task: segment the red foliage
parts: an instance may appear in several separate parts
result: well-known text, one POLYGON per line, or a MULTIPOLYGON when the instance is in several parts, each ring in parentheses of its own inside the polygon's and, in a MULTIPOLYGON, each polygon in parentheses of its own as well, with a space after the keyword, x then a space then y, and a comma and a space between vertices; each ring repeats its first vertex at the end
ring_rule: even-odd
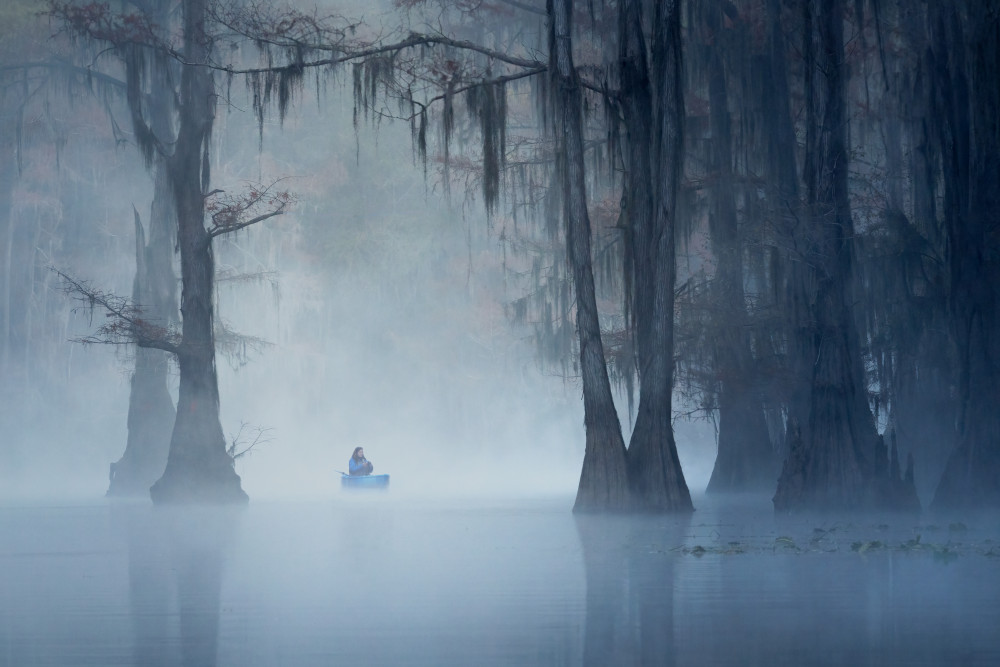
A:
POLYGON ((211 215, 210 232, 213 236, 242 229, 279 214, 295 200, 289 191, 273 191, 274 183, 268 186, 248 185, 244 191, 236 194, 229 194, 221 190, 210 193, 206 200, 205 210, 211 215))
POLYGON ((103 2, 93 2, 82 5, 50 0, 48 14, 62 20, 72 32, 94 39, 120 45, 128 43, 153 44, 157 42, 153 25, 143 13, 119 13, 111 10, 109 3, 103 2))

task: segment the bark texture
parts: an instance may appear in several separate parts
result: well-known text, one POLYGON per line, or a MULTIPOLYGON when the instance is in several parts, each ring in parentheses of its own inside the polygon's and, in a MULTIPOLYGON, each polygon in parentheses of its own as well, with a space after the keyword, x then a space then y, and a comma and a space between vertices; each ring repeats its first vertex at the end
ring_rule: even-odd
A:
POLYGON ((817 51, 806 62, 813 61, 819 82, 807 80, 806 92, 809 103, 805 179, 809 193, 812 243, 807 259, 815 274, 816 287, 810 307, 811 345, 816 353, 812 364, 808 420, 793 439, 774 497, 775 510, 888 508, 897 509, 920 508, 911 482, 908 489, 898 493, 900 487, 891 480, 888 451, 877 431, 868 403, 858 330, 852 309, 852 283, 854 230, 849 203, 847 177, 848 170, 846 97, 847 69, 843 53, 843 0, 818 0, 815 13, 807 6, 807 27, 815 16, 818 39, 812 40, 811 29, 806 34, 806 47, 817 51))
POLYGON ((591 230, 585 192, 581 95, 577 73, 573 63, 571 30, 572 0, 549 0, 551 91, 557 146, 557 168, 559 172, 566 240, 576 296, 576 311, 585 416, 586 443, 583 467, 574 508, 574 512, 619 511, 628 509, 630 502, 625 463, 625 445, 613 399, 606 365, 598 315, 591 254, 591 230))
POLYGON ((938 110, 944 120, 938 124, 945 161, 945 222, 947 230, 951 292, 950 297, 953 336, 958 355, 958 438, 936 491, 933 508, 1000 507, 1000 314, 1000 236, 997 225, 1000 215, 1000 129, 997 124, 997 110, 1000 103, 1000 3, 993 0, 933 7, 931 13, 938 110))
MULTIPOLYGON (((138 347, 130 387, 128 418, 128 436, 124 453, 118 461, 112 464, 107 496, 146 496, 151 486, 162 474, 165 468, 172 429, 177 414, 168 387, 169 354, 161 350, 138 347)), ((176 288, 172 265, 174 225, 169 187, 162 164, 156 169, 151 221, 151 239, 147 245, 139 214, 135 215, 137 267, 133 290, 133 301, 142 306, 145 320, 165 326, 176 321, 176 288)))
POLYGON ((215 112, 216 98, 211 70, 196 65, 207 60, 210 42, 205 30, 207 0, 184 0, 184 53, 186 62, 181 77, 178 132, 173 153, 167 159, 177 212, 182 285, 181 305, 182 321, 182 341, 177 350, 180 378, 177 414, 172 434, 166 470, 149 491, 154 502, 246 502, 247 498, 228 452, 219 417, 219 402, 213 322, 214 262, 210 235, 205 226, 204 202, 210 181, 208 152, 215 112))
MULTIPOLYGON (((718 378, 718 454, 707 488, 709 492, 773 491, 778 472, 762 405, 760 391, 754 379, 754 363, 746 311, 743 252, 737 217, 736 186, 733 170, 732 122, 729 110, 726 69, 721 48, 709 49, 709 97, 712 144, 711 167, 716 177, 709 223, 713 252, 718 263, 714 281, 716 309, 720 316, 714 343, 716 374, 718 378)), ((721 2, 712 2, 707 11, 707 29, 719 42, 725 29, 721 2)))
MULTIPOLYGON (((677 195, 683 161, 683 124, 684 114, 679 2, 657 3, 654 11, 651 56, 651 100, 650 165, 652 201, 650 215, 631 221, 635 293, 634 310, 640 391, 638 411, 628 450, 629 482, 636 510, 655 512, 684 512, 693 510, 689 490, 680 465, 672 427, 672 397, 674 370, 675 215, 677 195)), ((637 73, 641 73, 640 57, 646 57, 638 2, 625 2, 622 8, 624 25, 620 33, 626 42, 622 50, 637 73)), ((628 132, 636 137, 644 128, 640 118, 633 118, 638 123, 628 132)))
MULTIPOLYGON (((176 418, 175 406, 168 390, 169 352, 138 346, 130 388, 127 443, 122 457, 113 464, 107 496, 146 496, 151 486, 164 472, 173 424, 176 418)), ((136 272, 133 289, 133 302, 141 306, 144 320, 168 329, 178 324, 177 283, 173 263, 177 226, 173 192, 164 156, 157 155, 153 164, 154 190, 149 219, 149 238, 147 243, 139 214, 135 214, 136 240, 136 272)), ((175 110, 169 64, 154 68, 150 83, 150 128, 165 145, 174 143, 173 117, 175 110)), ((154 19, 158 25, 169 25, 167 2, 160 2, 154 9, 154 19)), ((135 68, 138 64, 131 58, 126 67, 135 68)), ((134 80, 139 78, 137 71, 127 78, 134 80)))

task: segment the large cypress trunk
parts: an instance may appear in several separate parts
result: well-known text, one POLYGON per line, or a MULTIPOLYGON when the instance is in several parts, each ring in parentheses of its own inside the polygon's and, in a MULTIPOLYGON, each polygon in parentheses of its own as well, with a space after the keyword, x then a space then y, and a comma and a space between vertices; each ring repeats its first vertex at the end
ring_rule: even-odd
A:
MULTIPOLYGON (((921 498, 930 502, 956 438, 957 401, 953 389, 957 384, 957 368, 947 312, 949 281, 947 276, 945 231, 937 212, 940 195, 940 154, 935 127, 938 115, 934 112, 931 58, 926 26, 927 8, 922 6, 903 13, 899 18, 906 47, 885 52, 885 70, 888 74, 888 93, 882 97, 883 117, 892 120, 882 123, 886 153, 888 209, 883 216, 883 225, 892 235, 889 247, 869 253, 870 268, 864 267, 866 284, 871 284, 868 320, 873 323, 873 351, 883 396, 888 400, 890 428, 913 455, 916 487, 921 498)), ((865 243, 872 249, 881 248, 882 240, 868 233, 865 243)))
POLYGON ((579 84, 572 57, 571 22, 572 0, 549 0, 547 9, 550 23, 550 65, 553 82, 552 92, 558 160, 567 248, 574 281, 580 361, 584 399, 586 442, 585 454, 574 511, 582 512, 628 509, 629 497, 625 466, 625 448, 617 413, 613 401, 600 332, 591 255, 591 231, 585 193, 581 96, 579 84))
MULTIPOLYGON (((680 466, 672 428, 673 349, 674 345, 675 223, 676 200, 683 161, 683 102, 681 72, 680 2, 657 3, 653 20, 652 69, 652 91, 651 214, 644 220, 633 221, 632 228, 634 249, 636 338, 640 385, 639 405, 628 451, 628 471, 634 506, 641 511, 692 511, 690 494, 680 466), (645 228, 635 225, 648 222, 645 228)), ((622 10, 630 13, 624 19, 630 23, 622 32, 626 38, 636 42, 642 38, 639 9, 626 3, 622 10)), ((630 53, 645 53, 637 47, 631 47, 630 53)))
POLYGON ((850 509, 880 507, 911 509, 919 506, 911 483, 906 491, 899 488, 898 480, 890 480, 888 451, 877 432, 867 400, 858 331, 852 311, 853 224, 848 199, 846 132, 846 70, 843 47, 843 0, 819 0, 816 70, 824 85, 808 92, 817 94, 816 117, 821 120, 806 151, 812 154, 816 172, 805 179, 809 185, 814 249, 807 258, 816 271, 816 290, 811 308, 812 334, 816 356, 812 366, 808 417, 786 460, 774 499, 775 510, 824 509, 850 509))
MULTIPOLYGON (((797 169, 795 126, 791 115, 785 33, 781 23, 781 0, 767 0, 768 55, 763 61, 765 70, 760 91, 760 102, 766 136, 767 176, 772 184, 768 191, 769 206, 777 223, 770 257, 766 258, 767 274, 765 281, 771 286, 771 301, 779 314, 780 327, 770 333, 772 351, 776 358, 783 360, 781 371, 766 388, 766 401, 772 409, 782 409, 783 430, 780 434, 779 460, 787 456, 792 437, 808 419, 808 401, 810 381, 809 364, 815 357, 811 352, 812 339, 807 330, 809 294, 812 277, 804 268, 805 239, 796 238, 803 212, 797 169)), ((807 82, 811 75, 811 50, 805 50, 807 82)))
POLYGON ((1000 303, 1000 235, 996 231, 1000 213, 1000 130, 995 119, 1000 98, 997 81, 1000 76, 1000 4, 994 0, 968 4, 963 15, 958 9, 938 10, 934 58, 940 63, 936 82, 942 102, 942 143, 945 153, 945 219, 949 245, 952 329, 959 360, 959 402, 958 439, 933 499, 934 508, 1000 506, 1000 321, 997 310, 1000 303), (963 40, 962 20, 968 25, 963 40))
MULTIPOLYGON (((709 69, 709 97, 712 140, 712 165, 717 186, 713 189, 713 208, 709 220, 712 247, 718 263, 714 282, 717 312, 721 315, 714 343, 719 415, 718 452, 707 492, 720 492, 773 490, 777 472, 759 390, 753 379, 753 361, 747 324, 745 295, 743 280, 743 253, 737 221, 731 130, 725 67, 719 47, 711 50, 709 69)), ((721 8, 717 2, 712 5, 709 16, 711 34, 721 35, 724 29, 721 8)))
POLYGON ((183 66, 179 110, 180 122, 174 152, 167 160, 176 205, 182 279, 182 340, 177 350, 180 378, 177 415, 172 434, 167 464, 163 475, 149 491, 154 502, 245 502, 247 498, 227 452, 219 416, 219 402, 213 324, 213 299, 214 265, 210 235, 204 225, 204 201, 209 183, 208 150, 214 118, 215 92, 211 70, 196 65, 206 61, 210 42, 205 32, 206 0, 184 0, 184 44, 186 62, 195 64, 183 66))

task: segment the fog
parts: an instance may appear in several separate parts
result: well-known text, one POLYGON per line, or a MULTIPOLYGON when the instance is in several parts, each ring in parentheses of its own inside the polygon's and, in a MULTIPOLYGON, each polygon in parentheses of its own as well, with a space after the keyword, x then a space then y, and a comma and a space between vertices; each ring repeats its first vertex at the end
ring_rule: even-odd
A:
MULTIPOLYGON (((951 187, 942 145, 894 176, 909 189, 889 205, 887 123, 864 113, 893 104, 870 51, 844 96, 855 107, 872 76, 873 101, 852 117, 850 202, 858 222, 856 275, 830 278, 786 249, 821 238, 774 231, 790 217, 822 222, 830 211, 791 207, 774 181, 788 156, 771 156, 771 108, 756 97, 762 60, 764 24, 804 31, 789 3, 684 5, 686 150, 678 217, 675 297, 670 338, 673 428, 683 489, 695 509, 641 506, 631 453, 642 383, 630 316, 626 205, 625 112, 587 97, 584 118, 599 321, 623 443, 592 477, 610 487, 615 464, 635 506, 575 513, 587 446, 576 298, 562 229, 549 230, 560 169, 499 177, 502 193, 489 214, 486 133, 497 118, 465 99, 450 136, 432 110, 424 156, 405 104, 360 105, 370 70, 285 70, 267 86, 274 97, 292 86, 286 109, 260 102, 260 81, 216 73, 217 105, 205 153, 212 188, 237 197, 248 188, 288 191, 290 204, 282 214, 213 239, 220 422, 247 504, 175 503, 105 495, 127 440, 136 345, 100 331, 112 318, 86 294, 133 295, 137 266, 135 215, 150 237, 156 167, 145 162, 124 94, 48 74, 69 55, 112 77, 125 76, 126 49, 93 52, 38 21, 30 0, 0 8, 0 281, 0 667, 101 665, 299 666, 316 665, 999 665, 1000 517, 983 487, 953 487, 965 502, 929 508, 958 443, 984 442, 983 470, 997 450, 994 418, 972 387, 997 387, 955 367, 972 343, 994 350, 1000 337, 960 340, 951 320, 964 290, 933 273, 952 260, 941 197, 931 196, 929 220, 918 219, 918 190, 951 187), (815 322, 818 286, 853 282, 860 298, 822 325, 815 322), (390 483, 386 489, 351 490, 340 479, 358 446, 390 483), (862 329, 829 378, 816 372, 824 326, 837 333, 862 329), (725 447, 729 443, 726 483, 752 492, 707 491, 725 447), (723 274, 735 265, 739 316, 727 311, 723 274), (725 170, 714 163, 730 127, 738 137, 725 170), (910 214, 919 244, 883 221, 910 214), (715 40, 716 20, 755 39, 715 40), (813 416, 811 447, 797 441, 801 415, 813 416), (549 288, 550 312, 519 306, 549 288), (775 512, 782 480, 796 511, 775 512), (732 230, 718 232, 728 186, 732 230), (85 283, 75 292, 56 271, 85 283), (746 247, 724 248, 726 233, 746 247)), ((368 15, 358 33, 390 35, 405 13, 425 9, 457 38, 514 39, 518 52, 546 59, 542 9, 520 1, 474 5, 408 1, 377 4, 326 2, 327 10, 368 15)), ((549 164, 537 113, 554 94, 512 85, 503 92, 509 158, 549 164)), ((604 67, 618 86, 615 14, 625 3, 590 3, 577 67, 589 77, 604 67)), ((796 158, 822 164, 830 137, 804 125, 805 59, 787 64, 790 122, 792 180, 797 184, 796 158)), ((408 62, 435 92, 454 62, 430 58, 427 72, 408 62)), ((241 36, 232 62, 271 63, 241 36)), ((179 403, 180 369, 170 363, 166 390, 179 403)), ((907 134, 897 152, 926 147, 907 134)), ((909 19, 898 6, 887 20, 909 19)))
MULTIPOLYGON (((401 123, 354 129, 348 92, 332 88, 320 101, 311 96, 283 123, 267 122, 259 145, 255 120, 239 108, 222 109, 215 141, 214 185, 236 190, 246 182, 279 182, 299 199, 290 213, 216 242, 218 318, 241 335, 263 339, 263 347, 238 360, 219 358, 221 413, 224 433, 247 444, 264 428, 262 442, 236 463, 250 498, 329 497, 355 446, 364 446, 377 471, 392 474, 393 493, 446 496, 452 494, 573 495, 583 455, 583 415, 578 378, 540 362, 529 327, 513 327, 504 310, 521 288, 504 272, 502 245, 473 191, 444 199, 435 169, 426 177, 413 156, 409 128, 401 123)), ((80 307, 40 265, 48 301, 63 329, 46 332, 45 344, 27 350, 23 364, 56 367, 24 393, 22 375, 5 374, 5 417, 8 457, 0 472, 0 498, 90 498, 104 494, 109 463, 118 459, 124 446, 133 355, 130 350, 72 342, 98 326, 104 314, 80 307)), ((131 206, 148 216, 149 178, 136 168, 134 155, 125 147, 110 153, 116 169, 96 208, 73 202, 57 213, 62 227, 96 228, 102 252, 81 254, 62 241, 61 249, 69 264, 55 267, 110 291, 128 295, 135 268, 131 206)), ((679 441, 692 489, 705 488, 714 455, 714 430, 708 420, 678 420, 679 441)), ((86 147, 70 145, 61 160, 87 162, 86 147)), ((619 395, 623 426, 630 426, 626 400, 619 395)), ((177 368, 171 367, 175 400, 177 368)))
POLYGON ((246 508, 178 508, 123 501, 0 508, 0 593, 0 665, 304 665, 339 664, 487 665, 810 664, 989 665, 998 660, 994 521, 979 517, 960 527, 882 516, 774 518, 766 498, 744 497, 722 503, 698 496, 699 509, 692 518, 572 516, 563 499, 405 501, 390 495, 338 495, 326 502, 253 502, 246 508))

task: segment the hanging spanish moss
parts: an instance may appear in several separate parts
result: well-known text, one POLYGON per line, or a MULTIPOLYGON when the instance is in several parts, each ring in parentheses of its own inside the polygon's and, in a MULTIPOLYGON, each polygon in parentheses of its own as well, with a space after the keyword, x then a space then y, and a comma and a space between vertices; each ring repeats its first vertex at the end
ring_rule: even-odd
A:
MULTIPOLYGON (((212 184, 212 108, 155 103, 153 93, 160 87, 180 96, 182 74, 215 96, 215 74, 224 73, 230 102, 234 77, 243 76, 262 147, 264 118, 275 113, 281 125, 302 96, 305 73, 315 68, 317 96, 350 94, 359 156, 362 124, 408 123, 413 161, 421 163, 428 190, 441 189, 469 223, 480 218, 501 248, 509 318, 536 338, 539 362, 575 382, 589 375, 585 403, 593 409, 606 398, 603 375, 628 401, 630 506, 656 511, 686 510, 690 502, 669 423, 676 403, 714 419, 720 428, 712 490, 775 489, 774 458, 786 459, 775 502, 778 508, 913 506, 908 478, 927 499, 940 481, 942 503, 990 498, 998 427, 992 413, 996 327, 992 231, 996 161, 994 70, 995 3, 943 2, 924 7, 869 0, 740 0, 547 3, 546 10, 519 2, 502 21, 482 21, 486 7, 436 3, 436 30, 423 34, 404 22, 382 33, 334 17, 266 5, 184 0, 210 29, 203 44, 190 44, 203 68, 160 47, 198 24, 156 33, 153 23, 97 4, 54 5, 53 14, 72 24, 91 61, 105 47, 117 64, 102 73, 84 66, 63 77, 69 90, 85 86, 110 109, 124 97, 132 127, 111 126, 118 141, 134 143, 149 166, 167 158, 174 191, 183 194, 192 221, 212 184), (205 124, 185 142, 171 135, 197 115, 205 124), (600 344, 602 368, 588 355, 600 344), (165 107, 165 131, 153 118, 165 107), (323 74, 342 86, 322 88, 323 74)), ((13 105, 12 140, 20 169, 27 132, 52 132, 56 169, 62 166, 65 138, 51 128, 31 128, 32 118, 13 105)), ((28 97, 37 65, 3 75, 9 91, 28 97)), ((614 444, 611 411, 600 408, 601 442, 614 444)), ((407 2, 415 17, 425 3, 407 2)))
POLYGON ((247 87, 252 101, 252 109, 258 124, 259 141, 262 141, 264 120, 267 116, 272 105, 277 104, 279 119, 282 123, 295 96, 301 89, 305 71, 300 61, 285 66, 261 71, 255 71, 248 74, 246 78, 247 87))
POLYGON ((146 72, 145 48, 141 45, 131 44, 125 47, 124 57, 126 68, 127 99, 132 118, 136 143, 148 169, 152 164, 154 151, 156 147, 156 140, 155 136, 144 120, 144 107, 142 100, 145 92, 143 82, 146 72))
MULTIPOLYGON (((470 87, 466 93, 465 102, 470 114, 479 119, 482 142, 482 161, 483 167, 482 188, 485 206, 488 214, 494 213, 498 202, 501 183, 501 177, 505 170, 506 149, 507 103, 506 85, 502 82, 484 84, 470 87)), ((490 72, 486 71, 487 78, 491 78, 490 72)))

